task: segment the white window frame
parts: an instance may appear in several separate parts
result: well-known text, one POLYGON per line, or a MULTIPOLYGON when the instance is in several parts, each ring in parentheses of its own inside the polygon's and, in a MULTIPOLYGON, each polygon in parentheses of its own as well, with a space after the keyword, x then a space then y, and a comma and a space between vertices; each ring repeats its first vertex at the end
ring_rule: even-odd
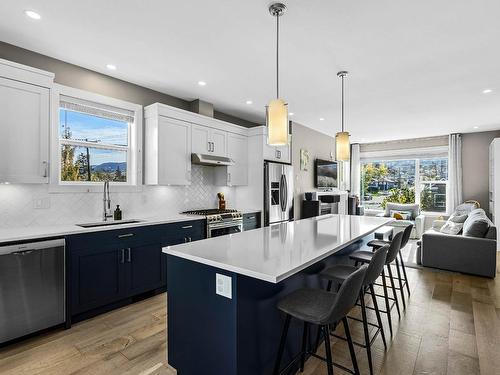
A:
MULTIPOLYGON (((421 181, 420 176, 420 159, 427 159, 444 158, 448 159, 448 146, 439 146, 435 147, 431 147, 412 149, 410 150, 406 149, 398 150, 374 151, 361 153, 360 162, 360 184, 361 186, 363 168, 361 164, 373 162, 407 160, 415 160, 415 203, 420 204, 420 194, 423 185, 429 183, 437 183, 446 184, 446 210, 442 212, 430 211, 421 211, 421 213, 431 216, 444 216, 449 215, 449 206, 448 202, 449 194, 449 185, 448 180, 444 181, 421 181)), ((384 209, 370 209, 370 211, 380 212, 384 212, 384 209)), ((360 194, 365 194, 362 190, 360 194)))
MULTIPOLYGON (((134 192, 142 190, 142 162, 143 126, 143 108, 141 105, 94 93, 62 85, 56 84, 53 89, 51 108, 52 106, 52 114, 51 133, 50 137, 51 143, 50 183, 49 192, 102 192, 103 186, 103 182, 94 182, 88 181, 74 182, 60 181, 61 167, 61 155, 60 146, 64 143, 60 139, 60 118, 59 114, 61 96, 66 96, 93 102, 109 106, 128 110, 134 113, 134 123, 130 124, 128 137, 127 162, 127 183, 110 181, 110 185, 115 192, 134 192)), ((104 146, 91 144, 92 148, 111 149, 123 150, 124 147, 108 145, 104 146)), ((83 146, 89 146, 87 142, 71 141, 71 145, 80 144, 83 146)))

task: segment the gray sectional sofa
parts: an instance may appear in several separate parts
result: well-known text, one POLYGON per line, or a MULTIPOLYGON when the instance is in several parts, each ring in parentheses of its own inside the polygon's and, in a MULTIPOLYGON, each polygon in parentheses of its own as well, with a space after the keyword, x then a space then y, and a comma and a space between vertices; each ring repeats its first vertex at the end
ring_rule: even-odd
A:
POLYGON ((494 278, 496 274, 497 232, 496 228, 486 215, 483 209, 478 208, 470 211, 467 215, 461 231, 457 234, 441 233, 441 226, 435 225, 423 234, 421 242, 421 263, 424 266, 494 278))

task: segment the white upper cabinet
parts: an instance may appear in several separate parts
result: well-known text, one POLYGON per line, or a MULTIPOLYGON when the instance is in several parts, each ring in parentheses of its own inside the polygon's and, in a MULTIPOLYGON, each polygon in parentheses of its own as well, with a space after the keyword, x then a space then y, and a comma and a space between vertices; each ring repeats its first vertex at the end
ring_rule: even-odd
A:
POLYGON ((195 153, 205 154, 210 153, 211 148, 210 137, 210 128, 193 124, 191 128, 192 136, 192 152, 195 153))
POLYGON ((230 157, 235 160, 236 165, 228 167, 220 166, 209 167, 214 169, 216 181, 220 181, 220 185, 246 185, 248 181, 248 129, 219 120, 159 103, 155 103, 145 108, 145 183, 149 185, 189 185, 191 181, 191 154, 196 153, 217 156, 230 157))
POLYGON ((263 140, 263 144, 264 158, 265 160, 274 161, 285 163, 291 163, 291 148, 289 144, 282 146, 271 146, 267 144, 267 135, 264 135, 263 140))
POLYGON ((217 156, 227 156, 227 132, 225 131, 204 126, 193 124, 192 127, 192 153, 211 154, 217 156))
POLYGON ((146 119, 146 127, 145 132, 146 136, 145 165, 145 183, 149 185, 190 185, 191 181, 191 124, 186 122, 165 117, 154 118, 146 119))
POLYGON ((211 129, 212 154, 213 154, 217 156, 227 156, 227 146, 228 132, 215 129, 211 129))
POLYGON ((48 183, 49 169, 50 102, 51 88, 53 78, 53 74, 41 71, 3 60, 0 60, 0 182, 19 183, 48 183))
POLYGON ((227 137, 228 153, 228 157, 232 159, 236 164, 232 166, 222 167, 216 167, 216 185, 241 186, 248 185, 248 137, 230 133, 229 132, 227 137))

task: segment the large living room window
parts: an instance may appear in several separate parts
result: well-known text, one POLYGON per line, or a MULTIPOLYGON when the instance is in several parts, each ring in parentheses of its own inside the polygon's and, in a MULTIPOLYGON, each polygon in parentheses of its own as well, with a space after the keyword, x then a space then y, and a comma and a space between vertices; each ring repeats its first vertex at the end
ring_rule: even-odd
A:
POLYGON ((361 182, 362 204, 369 209, 384 209, 386 202, 413 203, 419 203, 422 211, 427 212, 446 212, 448 169, 448 161, 446 157, 435 157, 431 158, 416 158, 397 160, 385 159, 361 161, 361 182))

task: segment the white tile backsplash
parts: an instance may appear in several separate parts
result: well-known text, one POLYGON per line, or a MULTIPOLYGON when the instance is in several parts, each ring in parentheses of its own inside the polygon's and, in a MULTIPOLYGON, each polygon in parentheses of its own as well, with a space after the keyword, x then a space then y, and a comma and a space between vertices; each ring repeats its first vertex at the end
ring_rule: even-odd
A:
MULTIPOLYGON (((70 224, 101 220, 102 214, 102 193, 49 193, 49 185, 25 185, 0 185, 0 227, 10 227, 70 224)), ((116 193, 111 186, 111 197, 112 211, 118 203, 123 212, 124 218, 147 217, 174 215, 189 209, 213 208, 217 206, 217 192, 224 192, 228 207, 237 207, 235 200, 237 188, 224 186, 215 186, 213 167, 208 167, 192 165, 192 182, 190 186, 143 186, 142 192, 116 193)))

